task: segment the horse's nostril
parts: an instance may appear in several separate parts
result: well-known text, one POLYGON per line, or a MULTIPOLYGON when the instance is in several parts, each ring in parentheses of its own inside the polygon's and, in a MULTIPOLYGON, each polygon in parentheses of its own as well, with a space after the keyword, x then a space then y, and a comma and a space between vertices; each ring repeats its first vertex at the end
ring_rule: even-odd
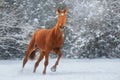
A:
POLYGON ((61 29, 64 29, 65 26, 60 26, 61 29))

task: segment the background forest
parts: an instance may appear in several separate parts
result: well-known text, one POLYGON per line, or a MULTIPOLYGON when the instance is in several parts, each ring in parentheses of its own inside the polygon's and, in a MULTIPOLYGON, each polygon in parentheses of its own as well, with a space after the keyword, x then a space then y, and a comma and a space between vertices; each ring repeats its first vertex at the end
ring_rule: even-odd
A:
MULTIPOLYGON (((120 58, 120 0, 0 0, 0 59, 8 59, 23 58, 24 55, 27 48, 27 46, 34 31, 41 28, 52 28, 55 24, 57 20, 56 8, 60 7, 62 9, 66 7, 67 5, 68 9, 67 18, 67 22, 66 27, 64 32, 65 36, 65 41, 62 49, 64 58, 120 58)), ((52 58, 56 57, 56 56, 52 54, 51 56, 52 58)))

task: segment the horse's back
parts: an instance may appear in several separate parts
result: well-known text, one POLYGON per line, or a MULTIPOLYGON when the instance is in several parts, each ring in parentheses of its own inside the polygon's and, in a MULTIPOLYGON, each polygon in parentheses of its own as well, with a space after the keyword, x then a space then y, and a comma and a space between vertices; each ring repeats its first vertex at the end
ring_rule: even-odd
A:
POLYGON ((42 37, 43 38, 44 37, 45 39, 46 35, 50 32, 50 30, 44 29, 38 29, 35 33, 36 38, 38 38, 42 37))

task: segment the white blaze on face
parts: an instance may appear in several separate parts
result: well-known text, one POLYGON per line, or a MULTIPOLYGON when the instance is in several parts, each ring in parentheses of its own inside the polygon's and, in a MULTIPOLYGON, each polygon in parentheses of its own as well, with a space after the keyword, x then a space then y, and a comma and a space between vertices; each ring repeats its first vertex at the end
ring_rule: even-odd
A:
POLYGON ((64 14, 65 13, 61 13, 62 17, 64 14))
MULTIPOLYGON (((63 32, 64 31, 64 27, 59 29, 61 30, 59 31, 63 32)), ((61 16, 64 16, 66 14, 62 13, 61 12, 61 16)), ((64 33, 62 35, 64 38, 64 33)))

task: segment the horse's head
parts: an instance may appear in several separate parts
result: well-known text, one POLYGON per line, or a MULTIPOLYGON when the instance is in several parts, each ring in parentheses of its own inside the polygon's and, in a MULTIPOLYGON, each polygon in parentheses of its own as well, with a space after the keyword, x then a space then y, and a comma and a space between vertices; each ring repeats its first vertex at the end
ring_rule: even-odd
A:
POLYGON ((67 8, 66 8, 63 10, 62 11, 59 7, 57 10, 58 14, 58 25, 60 26, 57 26, 61 29, 59 30, 64 30, 66 22, 67 12, 67 8))

